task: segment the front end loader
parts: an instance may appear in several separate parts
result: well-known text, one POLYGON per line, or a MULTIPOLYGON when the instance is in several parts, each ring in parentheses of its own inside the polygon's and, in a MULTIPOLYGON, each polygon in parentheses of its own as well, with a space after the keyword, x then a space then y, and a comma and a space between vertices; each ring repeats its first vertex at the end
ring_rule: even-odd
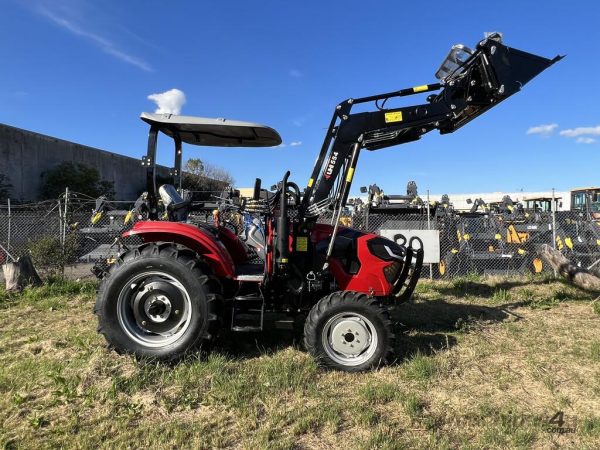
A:
POLYGON ((304 190, 290 180, 289 170, 269 193, 257 178, 253 197, 239 206, 241 213, 251 218, 244 233, 236 233, 221 224, 189 223, 188 215, 197 206, 189 199, 183 198, 173 186, 180 186, 182 143, 204 146, 235 147, 279 146, 281 138, 274 129, 254 123, 159 114, 143 114, 141 118, 150 125, 148 151, 142 162, 148 171, 147 206, 149 220, 137 222, 123 237, 135 236, 144 240, 141 246, 130 245, 103 274, 95 308, 101 332, 115 351, 158 360, 176 360, 200 347, 208 348, 224 327, 240 332, 257 332, 273 327, 303 330, 305 347, 323 366, 348 371, 359 371, 379 366, 391 358, 394 336, 388 308, 410 299, 420 274, 423 258, 422 243, 398 235, 392 240, 340 225, 361 151, 374 150, 414 141, 436 129, 442 134, 453 132, 520 90, 527 82, 561 58, 547 59, 506 46, 498 34, 491 34, 472 50, 462 46, 454 46, 437 73, 438 82, 373 96, 345 100, 336 106, 309 180, 304 190), (175 160, 172 185, 157 186, 155 165, 158 133, 174 138, 175 160), (426 94, 424 101, 410 106, 385 108, 389 99, 426 94), (373 105, 370 111, 353 113, 355 105, 373 105), (160 221, 161 207, 167 210, 170 221, 160 221), (325 214, 333 219, 323 224, 325 214))

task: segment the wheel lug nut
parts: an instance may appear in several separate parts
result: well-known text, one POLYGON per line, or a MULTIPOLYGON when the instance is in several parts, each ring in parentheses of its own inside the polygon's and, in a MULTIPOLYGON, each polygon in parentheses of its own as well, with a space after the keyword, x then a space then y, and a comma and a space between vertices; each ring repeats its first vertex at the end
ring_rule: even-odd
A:
POLYGON ((175 310, 174 314, 177 315, 179 315, 179 310, 175 310))
POLYGON ((146 326, 147 322, 145 321, 143 321, 141 322, 142 326, 146 326))

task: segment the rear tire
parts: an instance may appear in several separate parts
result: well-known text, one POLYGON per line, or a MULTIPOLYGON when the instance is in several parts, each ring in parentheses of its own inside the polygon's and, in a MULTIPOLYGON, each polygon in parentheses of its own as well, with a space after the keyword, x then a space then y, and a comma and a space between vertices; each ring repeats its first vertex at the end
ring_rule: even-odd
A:
POLYGON ((326 367, 348 372, 358 372, 378 367, 385 364, 389 361, 393 346, 394 337, 389 312, 375 299, 369 297, 363 293, 348 291, 339 291, 322 298, 311 310, 304 325, 304 344, 309 353, 314 356, 319 364, 326 367))
POLYGON ((110 347, 119 353, 128 353, 155 360, 174 361, 199 348, 207 349, 216 337, 220 324, 219 312, 222 304, 221 287, 208 266, 191 250, 178 248, 174 243, 150 243, 129 251, 122 255, 110 269, 101 282, 94 311, 98 318, 98 331, 103 334, 110 347))

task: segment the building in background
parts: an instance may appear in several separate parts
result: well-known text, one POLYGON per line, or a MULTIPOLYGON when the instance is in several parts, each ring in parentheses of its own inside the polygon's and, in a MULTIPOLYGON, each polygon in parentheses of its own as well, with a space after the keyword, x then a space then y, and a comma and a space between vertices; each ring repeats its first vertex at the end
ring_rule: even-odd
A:
MULTIPOLYGON (((44 173, 56 167, 65 161, 83 164, 97 169, 102 180, 113 182, 116 194, 115 199, 134 200, 146 187, 146 170, 141 165, 140 160, 49 136, 6 125, 0 123, 0 173, 7 176, 12 186, 10 194, 11 198, 22 201, 35 201, 39 199, 39 192, 44 173)), ((169 169, 159 165, 157 175, 168 177, 169 169)))

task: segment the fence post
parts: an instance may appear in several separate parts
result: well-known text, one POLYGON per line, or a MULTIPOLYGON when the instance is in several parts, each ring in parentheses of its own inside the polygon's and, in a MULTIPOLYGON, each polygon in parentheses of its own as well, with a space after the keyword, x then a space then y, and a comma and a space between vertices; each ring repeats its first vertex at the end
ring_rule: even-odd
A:
POLYGON ((10 251, 11 241, 11 202, 10 198, 7 199, 8 209, 8 227, 7 246, 7 250, 10 251))
POLYGON ((62 206, 60 198, 57 200, 58 204, 58 210, 59 226, 59 230, 58 228, 59 234, 59 241, 61 244, 62 247, 62 226, 63 222, 62 217, 62 206))
MULTIPOLYGON (((430 193, 428 188, 427 193, 427 222, 428 230, 431 230, 430 211, 430 193)), ((430 279, 433 279, 433 276, 432 263, 429 264, 430 279)))
POLYGON ((66 187, 65 194, 65 204, 63 218, 63 231, 62 235, 63 247, 63 254, 64 252, 64 248, 66 240, 67 223, 68 207, 69 193, 69 189, 70 188, 66 187))
MULTIPOLYGON (((555 192, 555 188, 552 188, 552 203, 551 207, 552 215, 552 241, 553 249, 556 250, 556 207, 555 192)), ((555 269, 554 271, 554 276, 557 277, 558 275, 557 271, 555 269)))

